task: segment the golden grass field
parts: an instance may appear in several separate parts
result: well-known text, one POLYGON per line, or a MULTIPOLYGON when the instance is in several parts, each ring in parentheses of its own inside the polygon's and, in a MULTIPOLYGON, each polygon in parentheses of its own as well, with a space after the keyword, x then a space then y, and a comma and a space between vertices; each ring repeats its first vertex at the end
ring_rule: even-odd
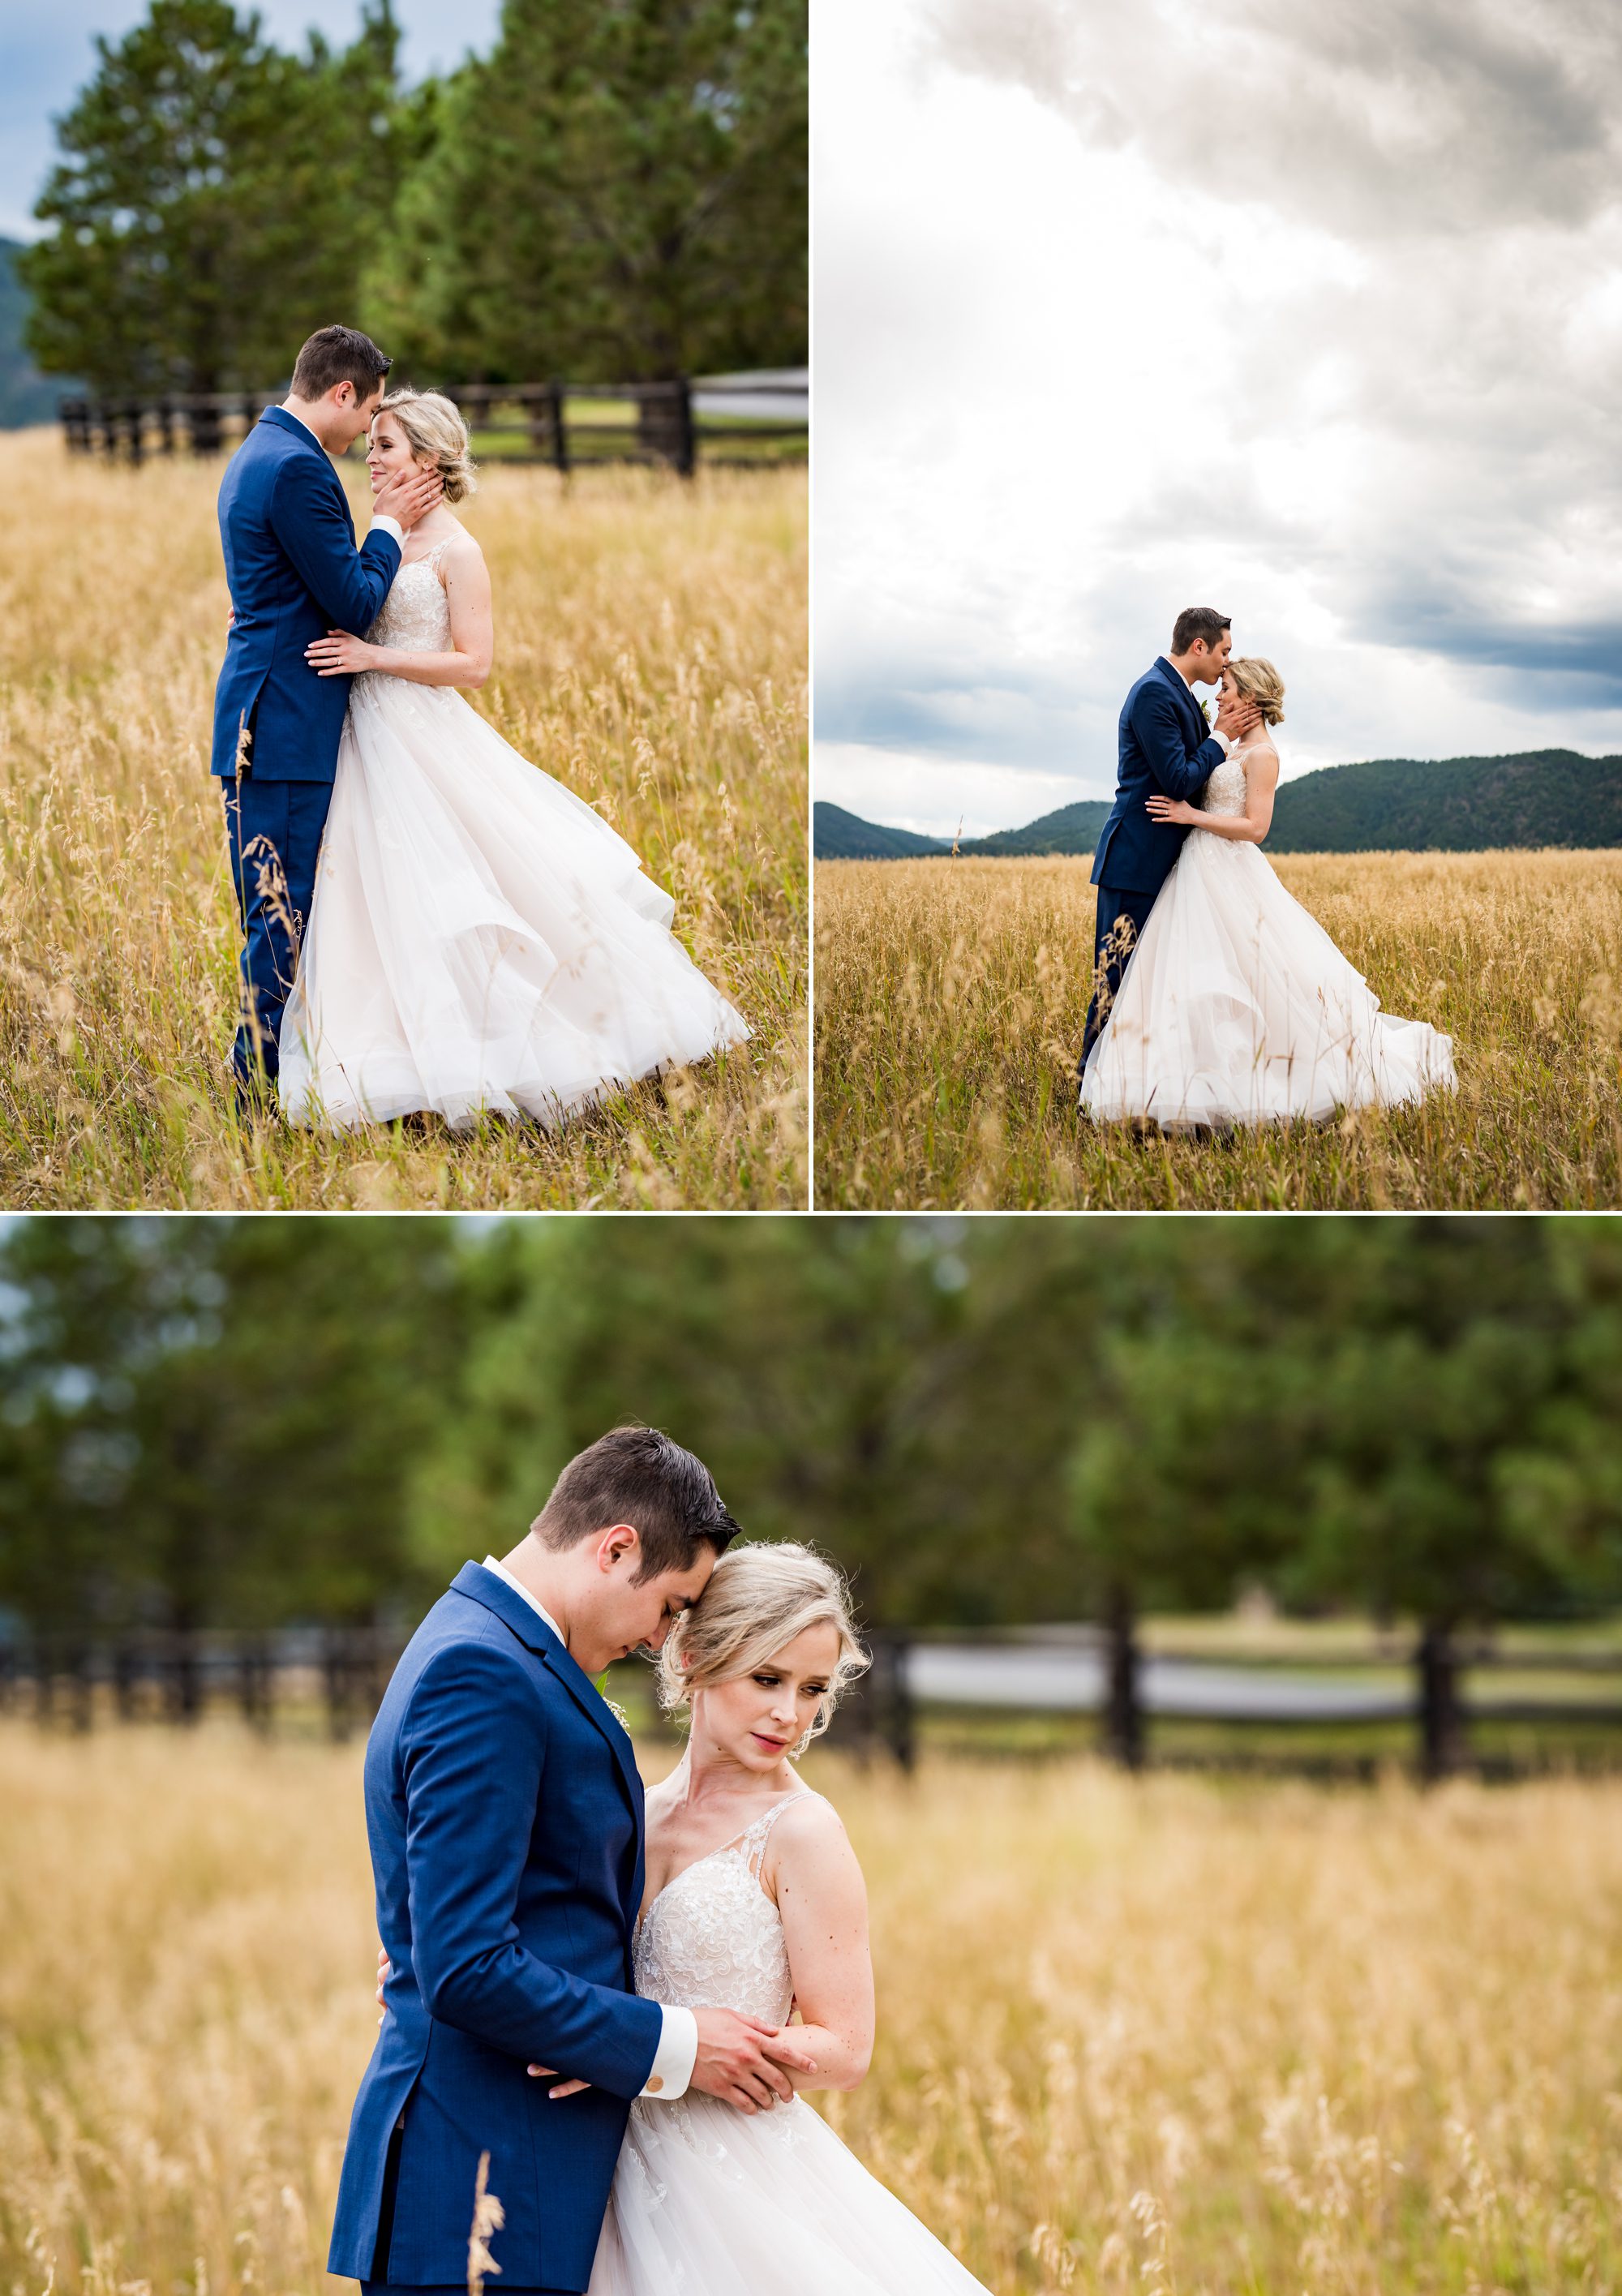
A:
MULTIPOLYGON (((676 931, 752 1023, 754 1042, 727 1060, 633 1092, 554 1139, 493 1124, 467 1137, 381 1127, 347 1140, 237 1123, 223 1062, 234 1021, 237 933, 218 791, 207 774, 212 696, 229 607, 213 510, 222 465, 153 463, 139 472, 69 458, 53 432, 0 438, 0 479, 13 509, 0 587, 0 1202, 8 1207, 379 1208, 798 1206, 806 1203, 806 484, 804 472, 706 472, 692 486, 643 471, 591 472, 567 484, 545 470, 495 470, 466 512, 492 567, 496 611, 496 670, 475 702, 508 740, 608 816, 677 900, 676 931)), ((366 492, 360 468, 346 473, 357 507, 366 492)))
POLYGON ((1280 856, 1278 873, 1371 982, 1387 1011, 1429 1021, 1453 1036, 1460 1088, 1413 1108, 1213 1141, 1142 1139, 1125 1128, 1079 1126, 1074 1073, 1091 989, 1094 901, 1085 858, 820 862, 815 893, 817 1203, 827 1208, 1414 1209, 1613 1208, 1622 1201, 1622 851, 1280 856))
MULTIPOLYGON (((826 2105, 845 2138, 998 2296, 1144 2289, 1196 2296, 1400 2296, 1615 2289, 1622 2280, 1618 2140, 1622 2103, 1622 1782, 1339 1790, 1152 1775, 1134 1781, 1082 1760, 1035 1767, 927 1762, 911 1782, 823 1756, 807 1771, 844 1812, 870 1881, 880 1999, 880 2043, 866 2086, 826 2105)), ((355 1746, 258 1745, 211 1724, 188 1739, 141 1726, 77 1742, 0 1724, 0 2276, 20 2296, 299 2296, 317 2290, 350 2096, 373 2037, 373 1935, 355 1746)), ((668 1745, 645 1751, 650 1775, 671 1760, 668 1745)))

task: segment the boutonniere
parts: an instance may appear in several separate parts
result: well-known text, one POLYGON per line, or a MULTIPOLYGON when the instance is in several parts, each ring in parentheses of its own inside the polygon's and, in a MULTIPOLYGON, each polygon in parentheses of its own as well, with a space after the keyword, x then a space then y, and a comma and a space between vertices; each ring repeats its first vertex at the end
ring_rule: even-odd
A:
POLYGON ((1202 717, 1208 726, 1213 723, 1212 710, 1209 701, 1202 700, 1198 703, 1202 717))
POLYGON ((629 1718, 626 1711, 618 1702, 608 1695, 607 1685, 609 1679, 609 1672, 607 1669, 595 1679, 594 1685, 612 1715, 627 1735, 631 1735, 629 1718))

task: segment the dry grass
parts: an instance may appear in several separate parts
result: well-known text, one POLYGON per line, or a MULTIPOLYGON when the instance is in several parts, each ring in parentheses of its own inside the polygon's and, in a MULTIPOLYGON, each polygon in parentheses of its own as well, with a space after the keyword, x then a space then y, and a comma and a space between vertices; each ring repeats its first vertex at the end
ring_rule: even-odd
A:
POLYGON ((1370 980, 1388 1011, 1431 1021, 1453 1036, 1461 1088, 1413 1109, 1207 1143, 1139 1139, 1125 1128, 1079 1126, 1074 1070, 1091 987, 1094 899, 1085 860, 972 859, 819 864, 816 873, 816 1191, 821 1206, 1155 1209, 1613 1208, 1622 1198, 1622 852, 1282 856, 1279 874, 1370 980))
MULTIPOLYGON (((809 1772, 839 1801, 869 1873, 880 1983, 881 2046, 865 2087, 826 2104, 845 2137, 999 2296, 1157 2289, 1274 2296, 1614 2289, 1622 2279, 1615 2138, 1622 2108, 1622 1784, 1550 1782, 1495 1791, 1462 1783, 1428 1799, 1398 1783, 1334 1794, 1298 1785, 1236 1788, 1177 1776, 1131 1782, 1080 1763, 1033 1770, 928 1765, 912 1783, 852 1773, 826 1755, 809 1772)), ((349 2099, 373 2037, 373 1933, 355 1748, 255 1747, 212 1726, 188 1741, 140 1729, 74 1743, 0 1726, 0 2274, 22 2296, 217 2296, 317 2290, 349 2099)))
POLYGON ((466 1139, 381 1128, 354 1140, 315 1140, 276 1126, 240 1128, 225 1085, 224 1055, 233 1021, 236 932, 218 793, 207 773, 211 702, 228 604, 213 515, 219 465, 153 464, 137 473, 70 460, 50 433, 0 439, 0 478, 13 509, 0 589, 0 1201, 12 1207, 781 1206, 805 1203, 805 474, 709 472, 692 488, 642 472, 588 472, 567 488, 549 472, 495 471, 468 512, 493 569, 497 615, 496 674, 477 703, 512 743, 606 813, 677 898, 677 928, 695 957, 748 1014, 755 1041, 725 1062, 631 1094, 553 1141, 494 1125, 466 1139))

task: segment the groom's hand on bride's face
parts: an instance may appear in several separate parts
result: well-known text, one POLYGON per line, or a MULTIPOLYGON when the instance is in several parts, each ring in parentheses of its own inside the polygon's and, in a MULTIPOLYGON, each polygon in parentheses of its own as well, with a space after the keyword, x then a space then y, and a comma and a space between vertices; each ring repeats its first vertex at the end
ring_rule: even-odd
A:
POLYGON ((444 499, 442 474, 410 464, 403 466, 389 478, 373 499, 373 516, 389 515, 408 532, 444 499))
POLYGON ((1258 721, 1259 712, 1255 702, 1232 692, 1225 692, 1219 704, 1216 719, 1216 729, 1235 740, 1241 739, 1251 731, 1258 721))
POLYGON ((814 2074, 816 2062, 784 2032, 764 2021, 723 2008, 700 2008, 693 2012, 698 2027, 698 2047, 690 2085, 750 2114, 793 2099, 795 2093, 788 2068, 814 2074))

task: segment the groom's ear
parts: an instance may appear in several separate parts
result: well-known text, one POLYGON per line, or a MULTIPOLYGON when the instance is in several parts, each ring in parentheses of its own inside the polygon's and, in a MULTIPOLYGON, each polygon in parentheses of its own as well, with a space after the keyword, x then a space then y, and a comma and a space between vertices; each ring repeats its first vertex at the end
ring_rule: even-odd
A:
POLYGON ((635 1558, 640 1553, 640 1537, 635 1527, 622 1523, 609 1528, 599 1534, 596 1554, 598 1568, 606 1573, 627 1560, 635 1558))

